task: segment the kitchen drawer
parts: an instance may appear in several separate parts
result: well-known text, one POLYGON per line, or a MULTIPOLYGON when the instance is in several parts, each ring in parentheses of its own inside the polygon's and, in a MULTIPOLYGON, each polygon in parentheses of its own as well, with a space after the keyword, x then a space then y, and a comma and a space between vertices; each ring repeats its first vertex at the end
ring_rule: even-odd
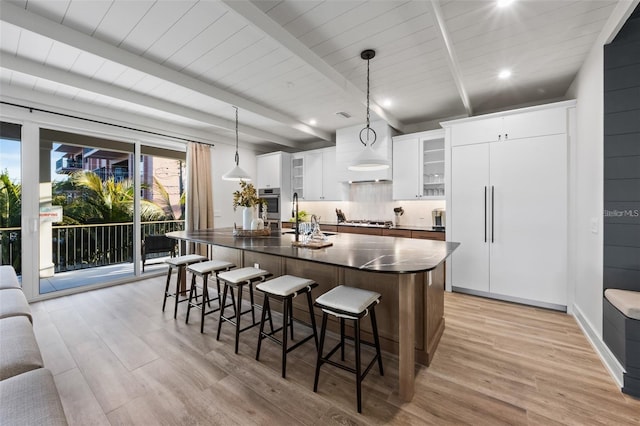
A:
POLYGON ((320 227, 321 231, 332 232, 338 232, 338 226, 336 225, 322 225, 321 223, 320 227))
POLYGON ((417 239, 427 239, 434 240, 445 241, 445 234, 444 232, 422 231, 411 231, 411 237, 417 239))
POLYGON ((385 236, 402 237, 406 238, 410 238, 412 237, 411 232, 410 230, 396 229, 383 229, 382 235, 385 236))
POLYGON ((342 225, 338 227, 338 232, 343 233, 351 233, 358 234, 373 235, 382 236, 383 228, 364 227, 360 226, 361 227, 353 226, 342 226, 342 225))

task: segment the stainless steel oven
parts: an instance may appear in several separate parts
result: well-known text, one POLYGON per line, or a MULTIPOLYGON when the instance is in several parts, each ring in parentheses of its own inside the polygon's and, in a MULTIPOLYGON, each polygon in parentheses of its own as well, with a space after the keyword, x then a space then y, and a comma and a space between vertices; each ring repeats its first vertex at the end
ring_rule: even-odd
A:
MULTIPOLYGON (((266 201, 267 209, 267 220, 271 222, 272 229, 280 229, 281 211, 281 203, 280 188, 268 188, 264 189, 258 189, 258 196, 266 201), (277 228, 273 225, 277 223, 277 228)), ((262 203, 260 206, 260 217, 262 217, 262 203)))

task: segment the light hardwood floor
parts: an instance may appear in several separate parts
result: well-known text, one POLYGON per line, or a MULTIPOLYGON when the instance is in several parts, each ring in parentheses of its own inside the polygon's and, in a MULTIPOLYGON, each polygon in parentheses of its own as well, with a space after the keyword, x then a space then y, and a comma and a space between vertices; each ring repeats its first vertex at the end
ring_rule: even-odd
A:
POLYGON ((363 383, 363 415, 355 411, 355 380, 349 373, 327 366, 323 367, 318 394, 312 392, 315 356, 315 349, 311 341, 289 354, 287 379, 281 379, 279 347, 265 339, 260 362, 254 361, 257 329, 242 333, 239 355, 234 355, 232 326, 225 324, 220 342, 215 340, 216 315, 207 316, 204 334, 200 334, 197 311, 187 326, 184 322, 186 306, 180 306, 178 321, 172 318, 173 300, 165 313, 161 313, 163 278, 157 278, 32 304, 34 326, 46 367, 52 370, 70 425, 241 424, 289 425, 426 424, 577 424, 640 425, 640 401, 621 394, 571 316, 560 313, 457 294, 446 294, 445 305, 446 329, 431 367, 417 369, 416 394, 411 403, 399 402, 394 384, 397 377, 397 359, 384 355, 385 377, 380 377, 375 367, 363 383))

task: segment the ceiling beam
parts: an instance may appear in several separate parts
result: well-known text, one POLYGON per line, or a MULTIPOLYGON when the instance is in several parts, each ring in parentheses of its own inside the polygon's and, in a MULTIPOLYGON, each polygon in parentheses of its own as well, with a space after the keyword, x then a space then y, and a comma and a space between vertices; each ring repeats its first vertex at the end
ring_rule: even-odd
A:
MULTIPOLYGON (((194 91, 288 126, 301 132, 324 140, 331 141, 333 137, 330 133, 310 126, 292 117, 278 111, 271 106, 265 106, 242 97, 142 57, 40 16, 10 3, 3 2, 0 20, 37 34, 87 52, 171 83, 194 91)), ((228 130, 235 130, 234 125, 228 130)))
POLYGON ((468 116, 471 116, 473 112, 470 100, 467 92, 464 86, 463 79, 457 57, 442 14, 439 2, 438 0, 433 0, 424 2, 431 15, 434 25, 437 29, 437 33, 445 51, 447 52, 446 59, 461 100, 468 116))
MULTIPOLYGON (((366 94, 358 88, 341 74, 328 64, 324 60, 266 14, 250 1, 222 0, 229 8, 242 18, 286 49, 291 53, 311 67, 339 90, 348 98, 353 99, 357 102, 366 105, 366 94)), ((370 109, 391 126, 400 131, 404 130, 403 123, 374 102, 370 101, 370 109)))
MULTIPOLYGON (((75 88, 168 113, 224 129, 235 129, 235 121, 223 119, 201 111, 135 92, 116 86, 75 74, 59 69, 45 66, 36 62, 0 52, 0 67, 21 73, 34 76, 45 80, 75 88)), ((248 126, 240 126, 239 132, 246 135, 288 147, 299 148, 300 144, 270 133, 248 126)))

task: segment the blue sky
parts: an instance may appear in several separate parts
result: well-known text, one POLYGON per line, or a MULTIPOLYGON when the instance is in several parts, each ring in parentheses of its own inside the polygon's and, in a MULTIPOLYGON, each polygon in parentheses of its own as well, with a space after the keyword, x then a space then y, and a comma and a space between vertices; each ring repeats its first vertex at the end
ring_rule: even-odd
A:
MULTIPOLYGON (((0 139, 0 171, 7 170, 9 175, 13 181, 17 183, 21 182, 20 165, 20 160, 21 156, 20 149, 20 142, 18 141, 5 139, 0 139)), ((60 153, 56 153, 51 160, 51 177, 52 181, 65 179, 66 175, 60 175, 55 173, 55 162, 63 155, 60 153)), ((54 150, 58 145, 59 144, 54 144, 54 150)))

